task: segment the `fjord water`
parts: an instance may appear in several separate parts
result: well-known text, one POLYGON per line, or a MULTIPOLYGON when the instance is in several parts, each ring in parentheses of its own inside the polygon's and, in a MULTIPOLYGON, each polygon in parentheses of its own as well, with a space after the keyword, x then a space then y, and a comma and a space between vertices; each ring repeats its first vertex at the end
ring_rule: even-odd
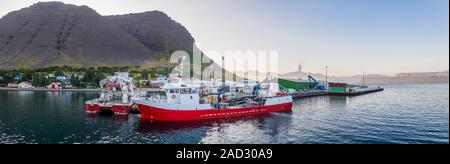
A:
POLYGON ((101 116, 85 114, 83 105, 84 101, 97 97, 98 93, 60 92, 0 91, 0 143, 445 143, 449 143, 449 84, 427 84, 425 85, 397 85, 385 86, 386 91, 354 97, 335 97, 329 96, 299 99, 295 100, 293 111, 288 113, 276 113, 264 115, 185 123, 158 123, 141 121, 137 116, 101 116))

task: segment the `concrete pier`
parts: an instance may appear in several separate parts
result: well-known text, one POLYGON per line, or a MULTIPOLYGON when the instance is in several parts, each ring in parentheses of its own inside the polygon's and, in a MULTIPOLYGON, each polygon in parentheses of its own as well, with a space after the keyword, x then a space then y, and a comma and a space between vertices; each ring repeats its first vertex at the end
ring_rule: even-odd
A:
POLYGON ((361 89, 349 92, 329 92, 329 95, 338 96, 355 96, 367 94, 377 92, 384 91, 384 88, 363 88, 365 89, 361 89))
POLYGON ((292 93, 290 94, 294 97, 292 98, 301 98, 312 97, 321 96, 325 96, 329 94, 328 91, 314 90, 310 90, 308 91, 303 91, 292 93))

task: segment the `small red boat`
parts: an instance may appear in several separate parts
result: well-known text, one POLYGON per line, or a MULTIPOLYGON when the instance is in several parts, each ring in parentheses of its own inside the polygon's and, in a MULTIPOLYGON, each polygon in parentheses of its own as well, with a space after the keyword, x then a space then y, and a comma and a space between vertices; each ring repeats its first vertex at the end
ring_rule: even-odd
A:
POLYGON ((127 115, 129 112, 131 108, 132 104, 127 104, 111 102, 107 103, 109 102, 104 103, 93 100, 94 101, 90 101, 86 102, 85 109, 87 113, 99 113, 105 111, 111 111, 115 114, 123 115, 127 115))
POLYGON ((133 83, 132 78, 129 77, 128 73, 119 73, 119 72, 115 74, 117 75, 111 76, 101 81, 100 82, 100 86, 105 90, 101 94, 99 98, 85 102, 85 111, 88 113, 99 113, 103 111, 112 111, 114 114, 127 115, 130 111, 133 104, 131 101, 131 97, 135 95, 135 87, 133 83))

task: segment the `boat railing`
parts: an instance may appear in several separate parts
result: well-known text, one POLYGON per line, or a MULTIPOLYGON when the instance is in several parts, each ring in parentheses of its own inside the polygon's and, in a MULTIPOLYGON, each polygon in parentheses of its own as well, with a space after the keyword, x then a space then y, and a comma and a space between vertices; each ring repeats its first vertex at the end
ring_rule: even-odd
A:
POLYGON ((145 98, 145 100, 153 102, 162 103, 167 103, 168 102, 167 99, 163 99, 154 97, 149 97, 151 98, 145 98))

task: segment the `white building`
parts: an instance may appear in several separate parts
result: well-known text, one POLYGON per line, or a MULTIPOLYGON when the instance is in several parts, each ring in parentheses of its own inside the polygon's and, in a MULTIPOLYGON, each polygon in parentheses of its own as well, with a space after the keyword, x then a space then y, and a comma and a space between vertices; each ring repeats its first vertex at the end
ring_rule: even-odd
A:
POLYGON ((33 88, 32 84, 28 82, 22 82, 18 84, 18 88, 24 89, 33 88))
POLYGON ((58 76, 57 75, 56 80, 65 81, 68 79, 66 76, 58 76))

